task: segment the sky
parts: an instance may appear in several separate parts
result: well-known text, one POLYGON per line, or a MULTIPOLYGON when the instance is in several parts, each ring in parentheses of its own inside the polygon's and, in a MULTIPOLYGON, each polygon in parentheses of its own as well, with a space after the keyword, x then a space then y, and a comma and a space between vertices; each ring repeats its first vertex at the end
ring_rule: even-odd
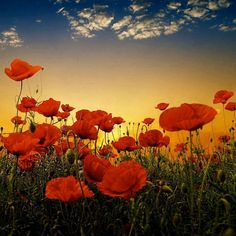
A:
MULTIPOLYGON (((23 96, 31 96, 41 101, 51 97, 65 104, 70 104, 78 109, 104 110, 116 116, 121 116, 128 122, 139 122, 148 117, 155 118, 157 124, 160 112, 154 108, 158 102, 168 102, 172 106, 178 106, 182 103, 203 103, 220 110, 221 105, 213 105, 212 100, 216 91, 224 89, 236 92, 236 2, 232 0, 187 0, 183 1, 167 0, 128 0, 124 1, 116 0, 112 1, 104 0, 97 1, 81 0, 7 0, 2 0, 0 6, 0 96, 1 100, 0 107, 1 116, 0 123, 6 130, 10 130, 12 126, 9 120, 16 114, 15 104, 20 87, 19 82, 13 81, 5 75, 4 68, 9 67, 12 60, 18 58, 26 61, 33 65, 39 65, 45 67, 43 71, 24 81, 23 96)), ((218 118, 219 122, 215 126, 216 130, 222 128, 222 111, 218 118)), ((227 121, 229 125, 233 117, 232 113, 226 111, 227 121)), ((236 101, 235 96, 230 101, 236 101)))

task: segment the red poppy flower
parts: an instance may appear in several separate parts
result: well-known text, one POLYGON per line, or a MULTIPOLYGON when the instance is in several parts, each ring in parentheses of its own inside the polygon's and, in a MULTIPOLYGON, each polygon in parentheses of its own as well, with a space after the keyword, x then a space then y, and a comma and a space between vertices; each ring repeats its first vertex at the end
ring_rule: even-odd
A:
POLYGON ((40 158, 38 154, 38 152, 32 151, 30 153, 23 156, 20 156, 18 159, 18 160, 17 164, 19 168, 23 171, 30 171, 34 168, 35 164, 40 158))
POLYGON ((43 67, 39 66, 33 66, 26 62, 19 59, 14 59, 11 63, 11 68, 5 68, 5 73, 13 80, 17 81, 21 81, 23 80, 31 77, 36 73, 41 70, 43 70, 43 67))
POLYGON ((64 112, 69 112, 75 109, 74 107, 69 106, 69 104, 62 104, 61 107, 64 112))
POLYGON ((60 101, 55 101, 55 100, 51 98, 49 99, 44 101, 39 105, 38 106, 36 110, 39 113, 45 116, 46 117, 52 117, 57 115, 60 105, 60 101))
POLYGON ((25 124, 26 124, 26 121, 21 119, 21 117, 19 116, 14 116, 11 120, 12 123, 16 125, 25 124))
POLYGON ((17 109, 22 112, 26 112, 33 111, 35 107, 37 102, 34 98, 28 97, 23 97, 20 104, 18 104, 17 109))
POLYGON ((161 110, 165 110, 169 105, 169 103, 160 103, 158 104, 157 104, 155 108, 161 110))
POLYGON ((126 136, 124 137, 119 138, 119 140, 115 142, 112 142, 112 145, 119 151, 133 151, 139 149, 140 149, 143 147, 136 145, 135 139, 134 138, 129 136, 126 136))
POLYGON ((97 182, 101 182, 104 175, 108 168, 112 167, 111 163, 106 159, 102 158, 98 158, 97 156, 90 154, 91 155, 87 155, 84 160, 84 173, 86 180, 90 183, 97 182))
POLYGON ((147 177, 147 173, 145 169, 139 164, 132 160, 130 161, 126 161, 122 162, 119 166, 114 166, 109 168, 105 173, 101 182, 97 184, 98 189, 104 194, 113 197, 120 197, 124 198, 128 200, 132 197, 135 197, 136 193, 143 188, 146 184, 147 177))
POLYGON ((187 151, 187 144, 185 143, 178 143, 180 144, 176 144, 174 151, 175 152, 183 152, 187 151))
POLYGON ((26 132, 20 133, 13 133, 11 134, 7 137, 2 137, 1 140, 8 151, 9 152, 17 156, 25 155, 35 148, 39 140, 38 138, 33 137, 33 135, 27 131, 26 132))
POLYGON ((178 107, 170 108, 163 112, 160 117, 159 122, 161 127, 166 130, 171 131, 187 130, 190 131, 195 130, 199 128, 213 120, 217 113, 215 109, 206 105, 200 104, 189 104, 185 103, 178 107))
MULTIPOLYGON (((95 110, 97 111, 92 111, 90 115, 90 116, 85 115, 87 116, 85 116, 86 118, 87 119, 91 119, 91 122, 95 125, 100 126, 101 122, 108 116, 108 113, 102 110, 95 110)), ((111 118, 111 115, 110 116, 111 118)))
POLYGON ((235 111, 236 109, 236 102, 230 102, 226 104, 225 109, 231 111, 235 111))
POLYGON ((86 109, 82 109, 76 112, 76 119, 79 120, 84 120, 84 119, 86 115, 90 115, 91 113, 92 112, 86 109))
POLYGON ((154 130, 150 130, 144 133, 140 133, 139 138, 140 145, 144 147, 160 147, 166 144, 167 141, 167 145, 169 144, 168 140, 166 140, 167 135, 163 137, 163 134, 158 130, 152 129, 154 130))
POLYGON ((70 202, 75 201, 83 197, 89 198, 94 196, 94 194, 82 180, 81 182, 81 186, 78 180, 73 176, 68 176, 66 177, 61 177, 53 179, 47 182, 45 194, 46 198, 51 199, 58 200, 64 202, 70 202))
POLYGON ((36 126, 36 129, 34 133, 33 132, 34 137, 35 137, 39 139, 38 146, 43 147, 47 147, 52 145, 61 137, 61 133, 60 129, 55 126, 48 124, 40 124, 36 126))
POLYGON ((148 125, 152 124, 155 119, 151 118, 145 118, 143 121, 144 124, 148 125))
POLYGON ((113 117, 112 119, 115 124, 120 124, 125 122, 123 118, 121 117, 113 117))
POLYGON ((99 155, 103 157, 114 157, 117 156, 113 153, 112 148, 110 145, 105 145, 100 149, 98 151, 99 155))
POLYGON ((82 139, 86 139, 95 140, 97 139, 97 130, 95 126, 89 122, 85 120, 77 120, 71 127, 72 131, 82 139))
POLYGON ((114 122, 112 118, 112 116, 110 113, 109 115, 105 115, 100 121, 99 128, 103 131, 108 133, 112 131, 115 123, 114 122))
POLYGON ((234 94, 233 92, 225 90, 221 90, 217 92, 216 93, 214 97, 213 102, 214 104, 219 103, 225 104, 229 98, 233 96, 234 94))
POLYGON ((68 118, 70 116, 70 112, 62 112, 58 111, 56 116, 59 118, 64 119, 68 118))

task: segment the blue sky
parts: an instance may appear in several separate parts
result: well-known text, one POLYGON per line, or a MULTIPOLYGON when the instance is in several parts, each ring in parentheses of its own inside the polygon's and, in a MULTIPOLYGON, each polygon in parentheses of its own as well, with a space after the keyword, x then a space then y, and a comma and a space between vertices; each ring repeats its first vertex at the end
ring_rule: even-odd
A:
POLYGON ((176 34, 185 33, 194 34, 195 31, 200 35, 209 32, 220 37, 220 33, 227 33, 229 37, 235 36, 236 28, 236 3, 232 0, 196 0, 174 1, 161 0, 157 1, 151 0, 106 1, 72 0, 36 0, 32 1, 22 0, 11 0, 7 1, 3 0, 0 6, 1 15, 0 16, 0 48, 5 49, 9 47, 19 47, 26 46, 32 39, 36 41, 45 40, 51 41, 60 40, 69 40, 76 41, 101 37, 101 38, 109 36, 119 40, 143 40, 153 39, 157 41, 163 37, 171 37, 176 34))

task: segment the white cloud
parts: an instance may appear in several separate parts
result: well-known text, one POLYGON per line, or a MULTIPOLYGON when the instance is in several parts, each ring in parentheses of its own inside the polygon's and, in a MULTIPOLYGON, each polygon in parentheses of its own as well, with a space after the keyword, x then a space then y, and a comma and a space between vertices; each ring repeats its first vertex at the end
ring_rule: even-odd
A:
POLYGON ((236 17, 234 20, 233 18, 233 23, 236 24, 236 17))
POLYGON ((134 13, 147 9, 150 5, 151 4, 146 3, 144 4, 133 4, 129 6, 130 11, 132 11, 134 13))
POLYGON ((34 22, 38 23, 42 23, 42 20, 40 19, 36 19, 36 21, 34 22))
POLYGON ((130 24, 132 17, 130 16, 124 16, 122 19, 112 25, 111 29, 112 27, 112 29, 117 31, 121 29, 129 24, 130 24))
POLYGON ((224 8, 228 8, 231 4, 228 0, 218 0, 218 3, 220 7, 224 8))
POLYGON ((76 40, 82 37, 89 38, 95 37, 95 31, 98 31, 103 30, 109 26, 114 18, 114 17, 108 14, 105 10, 108 7, 105 5, 94 5, 93 8, 86 8, 81 11, 77 12, 77 16, 73 16, 64 8, 60 9, 56 12, 61 14, 66 17, 69 23, 71 31, 72 31, 72 40, 76 40))
POLYGON ((18 34, 15 26, 14 26, 9 29, 9 30, 1 32, 0 35, 0 46, 3 50, 4 49, 7 47, 13 47, 15 48, 23 46, 23 41, 18 34))
POLYGON ((233 26, 222 24, 221 23, 218 27, 219 30, 223 32, 236 31, 236 26, 233 26))
POLYGON ((207 9, 198 7, 192 7, 194 8, 189 8, 184 11, 185 13, 186 14, 194 18, 203 18, 208 11, 207 9))
POLYGON ((167 9, 174 10, 178 9, 181 5, 181 3, 179 2, 172 2, 169 4, 168 5, 167 7, 169 8, 167 9))
POLYGON ((219 7, 218 3, 214 1, 210 1, 208 4, 208 9, 213 10, 218 10, 219 8, 219 7))

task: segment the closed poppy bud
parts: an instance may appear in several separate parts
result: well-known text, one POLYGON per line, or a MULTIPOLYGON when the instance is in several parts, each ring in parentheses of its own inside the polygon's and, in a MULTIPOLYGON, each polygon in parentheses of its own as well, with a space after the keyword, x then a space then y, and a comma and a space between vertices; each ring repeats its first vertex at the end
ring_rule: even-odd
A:
POLYGON ((72 149, 68 149, 66 153, 66 157, 68 161, 71 165, 74 163, 75 159, 75 154, 73 150, 72 149))
POLYGON ((172 219, 172 222, 174 226, 178 226, 181 221, 181 214, 177 213, 175 213, 172 219))
POLYGON ((162 192, 168 193, 172 193, 173 191, 171 187, 167 185, 163 185, 162 188, 162 192))
POLYGON ((223 233, 223 236, 235 236, 236 234, 235 228, 234 230, 232 227, 228 227, 223 233))
POLYGON ((222 183, 225 181, 226 177, 225 172, 222 171, 224 170, 218 170, 217 173, 217 180, 221 182, 222 183))
POLYGON ((29 129, 33 134, 35 131, 36 127, 35 122, 34 124, 31 120, 29 129))
POLYGON ((220 198, 219 203, 222 203, 224 206, 226 214, 227 212, 228 214, 231 208, 231 204, 228 202, 229 201, 224 198, 220 198))

